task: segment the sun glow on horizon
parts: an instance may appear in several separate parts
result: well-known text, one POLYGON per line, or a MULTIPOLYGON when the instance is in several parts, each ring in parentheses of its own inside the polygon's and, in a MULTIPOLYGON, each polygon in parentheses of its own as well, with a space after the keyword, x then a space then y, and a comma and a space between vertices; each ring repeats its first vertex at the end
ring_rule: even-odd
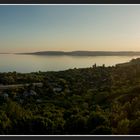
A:
POLYGON ((139 29, 140 21, 140 17, 139 19, 140 11, 140 5, 133 5, 129 6, 125 5, 100 5, 83 5, 79 6, 75 5, 57 6, 48 5, 44 6, 24 6, 21 5, 13 6, 0 5, 0 16, 1 20, 0 25, 0 52, 6 52, 10 53, 21 52, 26 52, 49 51, 74 51, 78 50, 89 51, 140 51, 140 27, 139 29))

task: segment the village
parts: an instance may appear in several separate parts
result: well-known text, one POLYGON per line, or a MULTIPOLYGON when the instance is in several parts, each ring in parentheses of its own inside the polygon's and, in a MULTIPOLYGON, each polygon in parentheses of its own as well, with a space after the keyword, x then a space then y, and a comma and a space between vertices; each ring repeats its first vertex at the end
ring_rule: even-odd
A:
MULTIPOLYGON (((27 98, 31 97, 35 98, 37 103, 39 103, 44 102, 42 101, 44 100, 39 98, 39 94, 35 91, 35 88, 41 88, 43 87, 43 83, 39 82, 40 83, 34 83, 18 84, 6 85, 0 84, 0 97, 3 101, 7 101, 10 97, 11 98, 10 94, 12 94, 9 92, 15 91, 13 90, 18 89, 18 90, 20 89, 24 91, 21 93, 17 93, 13 92, 16 93, 11 97, 20 103, 21 105, 27 98)), ((53 88, 53 92, 58 94, 62 91, 62 87, 61 86, 56 84, 57 83, 51 83, 51 85, 53 88)))

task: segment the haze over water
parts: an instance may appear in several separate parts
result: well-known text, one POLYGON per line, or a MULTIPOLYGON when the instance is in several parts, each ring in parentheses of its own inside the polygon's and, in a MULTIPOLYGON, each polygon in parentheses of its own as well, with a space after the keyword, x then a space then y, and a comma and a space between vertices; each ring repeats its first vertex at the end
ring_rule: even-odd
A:
POLYGON ((69 69, 76 68, 81 68, 92 67, 95 63, 100 66, 101 65, 105 64, 105 66, 111 66, 116 64, 119 63, 127 62, 133 58, 135 58, 140 57, 140 56, 88 56, 47 56, 29 55, 23 55, 5 54, 0 54, 0 72, 11 72, 15 71, 23 73, 33 72, 44 71, 56 71, 69 69))

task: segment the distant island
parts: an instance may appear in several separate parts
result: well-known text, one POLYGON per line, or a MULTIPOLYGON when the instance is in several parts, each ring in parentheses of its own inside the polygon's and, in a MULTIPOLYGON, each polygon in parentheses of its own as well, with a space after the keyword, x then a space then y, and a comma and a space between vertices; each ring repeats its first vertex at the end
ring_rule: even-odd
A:
POLYGON ((17 54, 21 54, 26 55, 24 54, 29 55, 55 55, 59 56, 63 55, 74 56, 133 56, 140 55, 140 52, 128 51, 115 51, 117 52, 113 51, 73 51, 69 52, 59 51, 40 51, 40 52, 24 53, 15 53, 17 54))

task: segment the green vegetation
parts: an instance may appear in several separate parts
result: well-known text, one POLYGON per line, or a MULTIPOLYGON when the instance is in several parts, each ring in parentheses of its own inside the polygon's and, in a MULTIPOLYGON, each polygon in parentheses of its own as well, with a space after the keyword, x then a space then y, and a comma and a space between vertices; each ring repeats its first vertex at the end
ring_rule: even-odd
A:
POLYGON ((126 63, 110 67, 92 65, 94 66, 90 68, 70 69, 65 71, 53 72, 40 72, 24 74, 14 72, 4 73, 0 73, 0 85, 23 84, 30 84, 29 86, 17 87, 9 89, 0 89, 0 134, 27 134, 53 135, 58 134, 62 135, 69 134, 78 134, 83 135, 87 134, 89 135, 102 134, 106 135, 107 134, 140 134, 140 63, 140 59, 134 59, 127 63, 126 63), (33 83, 38 83, 39 82, 44 85, 40 87, 32 84, 33 83))

